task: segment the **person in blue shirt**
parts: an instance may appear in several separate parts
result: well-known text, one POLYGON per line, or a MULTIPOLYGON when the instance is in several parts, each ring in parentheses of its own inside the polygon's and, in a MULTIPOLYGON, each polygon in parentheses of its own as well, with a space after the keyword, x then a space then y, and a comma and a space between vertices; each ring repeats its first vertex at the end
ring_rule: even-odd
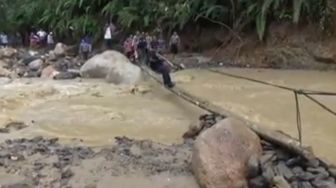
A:
POLYGON ((79 52, 83 59, 86 60, 88 59, 89 55, 92 50, 92 41, 89 35, 84 35, 86 36, 82 37, 81 42, 80 40, 79 52))

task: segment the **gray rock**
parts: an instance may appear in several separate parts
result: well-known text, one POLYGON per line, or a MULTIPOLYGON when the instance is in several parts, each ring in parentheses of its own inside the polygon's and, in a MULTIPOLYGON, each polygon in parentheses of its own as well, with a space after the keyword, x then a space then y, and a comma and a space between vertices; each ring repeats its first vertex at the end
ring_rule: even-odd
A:
POLYGON ((283 176, 286 180, 291 181, 295 178, 293 177, 295 177, 293 171, 292 173, 291 169, 286 166, 284 162, 280 162, 276 167, 278 174, 276 175, 283 176))
POLYGON ((329 174, 335 178, 336 178, 336 168, 332 167, 327 170, 331 173, 329 174))
POLYGON ((309 181, 314 179, 317 177, 310 172, 304 172, 298 176, 297 177, 301 180, 305 181, 309 181))
POLYGON ((249 159, 247 164, 248 166, 248 176, 249 178, 253 178, 258 176, 260 172, 260 165, 259 160, 257 155, 252 155, 249 159))
POLYGON ((43 64, 43 60, 41 59, 37 59, 33 61, 28 64, 29 69, 32 71, 36 71, 40 69, 41 69, 41 68, 43 64))
POLYGON ((326 174, 328 177, 329 175, 328 171, 324 168, 323 167, 313 168, 309 167, 308 166, 307 171, 312 173, 315 174, 326 174))
POLYGON ((273 178, 273 183, 275 188, 291 188, 290 184, 286 181, 284 177, 280 176, 277 176, 273 178))
POLYGON ((141 69, 133 64, 122 54, 118 52, 114 51, 107 51, 97 55, 88 60, 80 69, 81 76, 85 78, 105 78, 109 83, 120 84, 134 84, 141 80, 141 69))
POLYGON ((276 175, 274 171, 272 165, 271 167, 270 165, 266 167, 263 171, 262 176, 269 182, 271 182, 276 175))
POLYGON ((301 157, 296 157, 292 158, 286 161, 286 165, 290 167, 292 167, 298 165, 301 161, 302 160, 301 157))
POLYGON ((263 176, 259 176, 254 178, 249 180, 249 188, 268 188, 269 186, 269 184, 266 179, 263 176))
POLYGON ((303 182, 299 182, 298 186, 300 187, 298 188, 314 188, 312 184, 310 182, 304 181, 303 182))
POLYGON ((317 188, 336 188, 336 184, 332 182, 323 180, 316 180, 312 182, 313 183, 311 184, 317 188))

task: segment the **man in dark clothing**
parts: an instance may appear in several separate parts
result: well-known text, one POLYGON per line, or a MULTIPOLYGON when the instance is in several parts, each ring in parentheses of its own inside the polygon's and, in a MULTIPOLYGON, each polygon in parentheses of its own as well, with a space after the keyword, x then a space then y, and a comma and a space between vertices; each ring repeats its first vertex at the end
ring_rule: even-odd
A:
POLYGON ((173 88, 175 85, 171 80, 169 67, 167 66, 161 58, 159 58, 156 52, 157 51, 151 51, 149 54, 149 65, 151 69, 158 73, 162 74, 164 84, 166 87, 173 88))

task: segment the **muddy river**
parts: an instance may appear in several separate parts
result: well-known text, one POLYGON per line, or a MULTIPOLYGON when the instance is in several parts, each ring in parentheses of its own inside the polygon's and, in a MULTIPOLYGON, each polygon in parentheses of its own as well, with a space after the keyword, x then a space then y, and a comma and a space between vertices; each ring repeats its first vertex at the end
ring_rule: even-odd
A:
MULTIPOLYGON (((117 86, 105 83, 100 80, 84 80, 58 81, 35 79, 20 79, 0 86, 0 125, 5 125, 9 122, 18 121, 25 122, 29 127, 19 130, 14 130, 0 136, 0 141, 15 138, 32 138, 39 135, 46 137, 58 137, 63 144, 78 141, 91 146, 104 146, 114 142, 114 136, 125 136, 136 139, 149 139, 166 144, 175 144, 182 143, 181 136, 203 111, 179 99, 147 78, 137 86, 117 86)), ((295 102, 293 93, 283 90, 243 80, 223 76, 203 70, 194 69, 179 72, 173 75, 179 87, 182 87, 195 95, 206 99, 263 126, 281 130, 297 138, 295 102)), ((317 155, 328 159, 336 163, 336 117, 332 115, 307 99, 300 97, 302 117, 304 145, 311 145, 317 155)), ((336 92, 336 72, 330 72, 287 70, 273 70, 222 68, 223 71, 292 87, 315 90, 331 91, 336 92)), ((130 187, 141 184, 145 187, 157 187, 158 182, 164 182, 161 187, 176 187, 176 181, 181 188, 197 187, 195 181, 189 177, 167 177, 163 176, 148 178, 135 177, 117 177, 113 179, 106 178, 104 184, 108 185, 112 181, 118 184, 126 184, 130 187), (135 180, 128 182, 128 178, 135 180)), ((315 98, 336 110, 336 97, 319 96, 315 98)))

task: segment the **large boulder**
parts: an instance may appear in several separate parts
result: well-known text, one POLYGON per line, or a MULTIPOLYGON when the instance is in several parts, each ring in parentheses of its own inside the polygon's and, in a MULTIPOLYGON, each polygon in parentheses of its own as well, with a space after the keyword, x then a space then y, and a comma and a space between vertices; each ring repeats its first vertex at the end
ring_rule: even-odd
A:
POLYGON ((90 59, 81 67, 80 71, 82 77, 87 78, 105 78, 108 82, 116 84, 134 84, 141 79, 141 69, 130 62, 127 57, 120 53, 116 51, 105 51, 104 53, 96 55, 90 59))
POLYGON ((259 137, 245 125, 242 121, 232 118, 227 118, 201 133, 196 140, 193 151, 192 164, 192 168, 199 183, 203 188, 240 188, 246 186, 247 184, 246 178, 248 171, 247 163, 250 156, 261 156, 262 150, 259 137))
POLYGON ((54 55, 57 56, 65 56, 67 47, 65 44, 61 43, 57 43, 54 50, 53 51, 54 55))

